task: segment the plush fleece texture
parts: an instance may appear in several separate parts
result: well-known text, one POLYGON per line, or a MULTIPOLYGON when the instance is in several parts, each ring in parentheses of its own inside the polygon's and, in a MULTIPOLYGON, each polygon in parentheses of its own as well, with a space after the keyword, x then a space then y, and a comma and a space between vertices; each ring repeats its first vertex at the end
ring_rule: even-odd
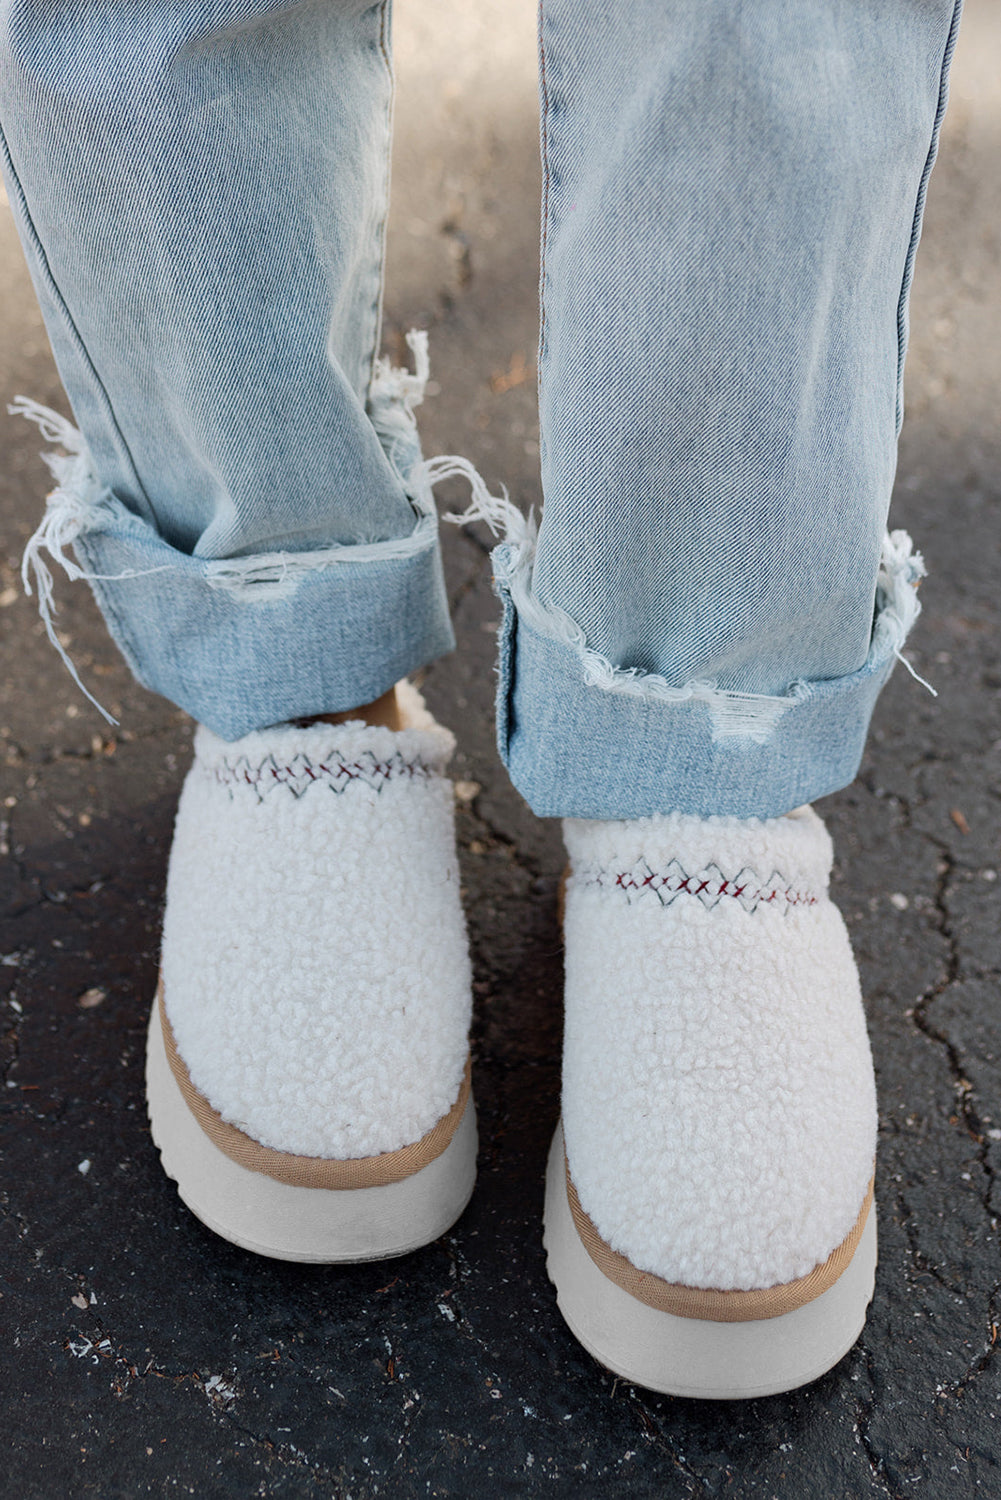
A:
POLYGON ((163 943, 164 999, 178 1048, 195 1086, 225 1119, 265 1145, 296 1154, 342 1159, 388 1152, 419 1139, 449 1110, 458 1095, 468 1051, 470 970, 454 840, 453 791, 444 771, 454 749, 453 736, 434 723, 414 689, 398 688, 407 726, 399 732, 363 724, 282 726, 227 743, 200 726, 195 736, 195 760, 182 791, 170 861, 163 943))
POLYGON ((875 1088, 857 973, 843 921, 826 893, 833 851, 824 825, 810 807, 768 821, 666 816, 619 822, 566 821, 563 832, 571 859, 565 914, 566 986, 563 1116, 569 1168, 583 1207, 606 1242, 641 1269, 689 1287, 747 1290, 793 1281, 824 1261, 854 1227, 872 1173, 876 1130, 875 1088))

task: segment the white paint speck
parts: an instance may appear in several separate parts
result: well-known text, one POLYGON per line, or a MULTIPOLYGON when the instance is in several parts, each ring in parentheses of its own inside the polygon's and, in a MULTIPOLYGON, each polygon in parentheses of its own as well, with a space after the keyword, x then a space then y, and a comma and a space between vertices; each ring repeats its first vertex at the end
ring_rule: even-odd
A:
POLYGON ((902 893, 897 892, 890 895, 889 899, 891 904, 898 910, 903 911, 908 909, 910 903, 908 897, 902 893))
POLYGON ((236 1390, 232 1385, 228 1384, 223 1376, 218 1374, 206 1377, 203 1384, 206 1395, 216 1404, 225 1406, 233 1402, 236 1398, 236 1390))
POLYGON ((90 1159, 84 1159, 78 1164, 77 1169, 81 1175, 86 1176, 89 1172, 91 1168, 91 1163, 90 1159))
POLYGON ((437 1305, 439 1312, 449 1321, 453 1323, 457 1320, 454 1310, 445 1302, 439 1302, 437 1305))

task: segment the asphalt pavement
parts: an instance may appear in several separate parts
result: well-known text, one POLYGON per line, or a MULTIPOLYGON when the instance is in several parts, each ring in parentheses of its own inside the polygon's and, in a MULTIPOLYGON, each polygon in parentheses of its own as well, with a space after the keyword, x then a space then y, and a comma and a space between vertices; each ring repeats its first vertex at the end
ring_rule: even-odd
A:
MULTIPOLYGON (((268 1263, 214 1238, 180 1204, 151 1144, 143 1106, 143 1034, 154 988, 167 847, 193 727, 181 712, 132 683, 83 584, 58 586, 59 630, 82 674, 122 722, 113 734, 73 685, 18 584, 18 561, 48 487, 35 429, 0 417, 0 574, 3 900, 0 939, 0 1493, 22 1500, 60 1496, 435 1496, 768 1497, 1001 1497, 1001 1254, 1001 1039, 999 909, 1001 782, 1001 462, 1001 14, 994 0, 970 0, 915 281, 905 426, 892 522, 910 531, 930 565, 908 657, 939 693, 935 699, 899 669, 882 697, 856 784, 820 804, 838 850, 834 888, 860 958, 882 1108, 877 1192, 881 1254, 876 1297, 864 1338, 835 1371, 800 1393, 730 1406, 661 1398, 613 1377, 592 1362, 563 1327, 545 1271, 539 1228, 545 1153, 558 1108, 561 958, 555 891, 563 857, 557 825, 535 819, 511 788, 493 748, 493 661, 498 617, 482 534, 446 528, 446 563, 460 650, 427 671, 423 686, 435 713, 458 733, 459 829, 475 966, 474 1062, 482 1141, 480 1185, 465 1217, 440 1243, 397 1261, 337 1270, 268 1263)), ((408 327, 430 328, 433 383, 420 417, 426 453, 461 453, 525 507, 540 502, 535 384, 538 167, 533 0, 399 0, 399 98, 384 342, 399 357, 408 327)), ((7 208, 0 210, 0 400, 21 392, 66 410, 7 208)))

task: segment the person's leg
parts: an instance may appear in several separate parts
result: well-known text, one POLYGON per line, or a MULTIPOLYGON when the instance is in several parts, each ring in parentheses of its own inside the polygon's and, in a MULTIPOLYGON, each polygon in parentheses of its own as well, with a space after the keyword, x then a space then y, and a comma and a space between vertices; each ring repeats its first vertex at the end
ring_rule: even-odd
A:
POLYGON ((620 817, 670 810, 743 816, 779 814, 849 782, 857 767, 869 715, 915 611, 916 560, 884 536, 894 466, 910 270, 942 96, 956 0, 797 5, 780 0, 749 6, 643 3, 610 12, 544 0, 541 25, 544 209, 540 390, 544 509, 539 539, 499 550, 496 577, 508 607, 500 698, 500 746, 515 783, 539 814, 620 817))
POLYGON ((920 564, 903 533, 883 537, 894 465, 909 276, 958 10, 955 0, 733 5, 656 0, 611 9, 544 0, 541 9, 544 211, 540 378, 544 507, 540 533, 516 519, 494 565, 505 606, 498 738, 514 781, 538 813, 563 815, 571 865, 565 909, 567 976, 562 1128, 550 1163, 546 1237, 562 1310, 584 1344, 623 1375, 674 1393, 723 1397, 786 1389, 822 1372, 854 1342, 871 1292, 876 1240, 870 1193, 877 1116, 857 979, 843 926, 827 895, 831 844, 807 803, 853 777, 873 703, 915 614, 920 564))
POLYGON ((130 5, 71 0, 0 0, 0 109, 10 193, 62 375, 83 435, 26 401, 21 407, 70 452, 53 461, 59 484, 28 554, 47 605, 45 546, 61 561, 70 542, 136 675, 200 720, 170 856, 159 994, 150 1021, 147 1078, 152 1134, 184 1200, 215 1230, 249 1248, 284 1259, 338 1261, 401 1253, 438 1236, 461 1213, 475 1178, 476 1129, 468 1075, 469 964, 454 843, 452 787, 444 771, 455 744, 401 678, 451 646, 430 480, 451 464, 422 465, 413 417, 427 363, 422 339, 413 338, 416 377, 376 364, 391 95, 386 4, 229 0, 130 5))
POLYGON ((299 715, 352 709, 452 646, 430 495, 410 480, 419 456, 409 405, 419 397, 419 381, 376 370, 391 107, 387 4, 231 0, 149 7, 5 0, 0 5, 0 126, 9 194, 63 380, 88 450, 65 479, 46 535, 57 545, 71 538, 117 641, 138 678, 228 738, 299 715))

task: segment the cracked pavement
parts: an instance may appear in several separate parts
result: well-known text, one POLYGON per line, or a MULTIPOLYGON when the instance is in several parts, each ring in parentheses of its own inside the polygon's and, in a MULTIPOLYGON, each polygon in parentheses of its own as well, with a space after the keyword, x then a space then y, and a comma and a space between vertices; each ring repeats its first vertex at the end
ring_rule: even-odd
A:
MULTIPOLYGON (((478 1496, 482 1494, 727 1497, 997 1496, 1001 1491, 998 1238, 1001 1089, 999 906, 1001 783, 1001 663, 998 640, 1001 316, 1001 19, 992 0, 969 0, 914 290, 907 409, 892 523, 909 529, 930 565, 908 658, 938 689, 936 700, 900 669, 883 695, 857 783, 820 805, 836 842, 835 890, 860 960, 879 1080, 881 1127, 877 1188, 882 1259, 864 1339, 834 1372, 800 1393, 728 1407, 659 1398, 601 1371, 563 1328, 544 1269, 539 1226, 545 1153, 558 1106, 561 961, 555 894, 563 859, 557 826, 536 820, 510 788, 492 747, 493 658, 498 610, 489 585, 484 533, 445 529, 446 564, 461 650, 428 671, 423 687, 435 712, 458 733, 459 835, 475 963, 475 1063, 482 1141, 479 1190, 456 1230, 425 1251, 392 1262, 335 1270, 268 1263, 215 1239, 182 1208, 150 1145, 142 1097, 143 1032, 154 987, 166 851, 192 728, 183 715, 131 683, 84 588, 58 585, 58 628, 82 675, 123 724, 111 732, 74 687, 17 584, 18 559, 48 487, 34 428, 4 421, 0 478, 0 620, 4 633, 0 835, 4 889, 0 1003, 0 1318, 5 1460, 0 1490, 21 1500, 55 1495, 478 1496)), ((460 452, 524 506, 540 503, 534 379, 538 182, 532 0, 401 4, 398 13, 399 108, 384 343, 398 359, 409 326, 430 328, 434 385, 421 414, 426 453, 460 452)), ((66 409, 6 209, 0 218, 2 399, 21 393, 66 409)), ((443 510, 463 503, 458 484, 442 487, 443 510)))

